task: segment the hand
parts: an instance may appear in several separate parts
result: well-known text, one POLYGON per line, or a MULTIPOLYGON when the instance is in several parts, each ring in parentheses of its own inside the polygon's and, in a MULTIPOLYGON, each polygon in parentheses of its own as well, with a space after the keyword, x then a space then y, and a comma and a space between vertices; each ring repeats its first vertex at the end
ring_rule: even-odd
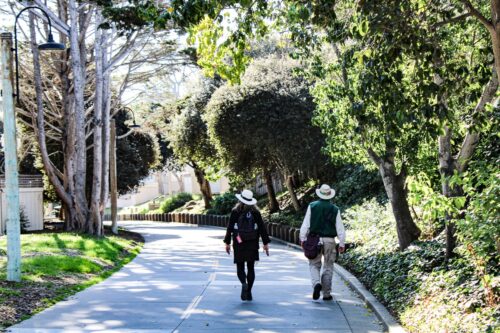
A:
POLYGON ((230 244, 226 244, 225 247, 225 249, 228 255, 230 254, 230 244))
POLYGON ((263 247, 264 250, 267 256, 269 256, 269 245, 267 244, 266 243, 263 247))
POLYGON ((339 246, 339 253, 344 253, 345 251, 345 247, 341 246, 339 246))
POLYGON ((302 241, 300 241, 300 245, 303 250, 304 248, 304 244, 303 246, 304 242, 302 241))

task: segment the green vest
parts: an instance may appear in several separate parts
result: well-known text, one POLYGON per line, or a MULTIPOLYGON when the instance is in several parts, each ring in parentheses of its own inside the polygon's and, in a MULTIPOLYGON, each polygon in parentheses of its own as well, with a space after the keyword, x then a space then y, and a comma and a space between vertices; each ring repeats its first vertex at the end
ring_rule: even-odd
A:
POLYGON ((337 236, 336 225, 336 219, 339 209, 328 200, 318 200, 310 204, 311 211, 310 232, 318 235, 322 237, 332 237, 332 238, 337 236))

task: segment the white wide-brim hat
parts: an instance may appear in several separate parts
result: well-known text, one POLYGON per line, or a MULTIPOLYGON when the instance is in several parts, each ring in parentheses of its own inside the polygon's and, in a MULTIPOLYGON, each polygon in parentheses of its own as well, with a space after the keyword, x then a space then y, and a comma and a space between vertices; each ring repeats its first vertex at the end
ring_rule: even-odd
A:
POLYGON ((330 186, 326 184, 322 184, 320 188, 315 190, 318 197, 319 197, 326 200, 331 199, 335 196, 335 190, 331 188, 330 187, 330 186))
POLYGON ((243 203, 247 205, 254 205, 258 202, 257 201, 254 197, 253 199, 253 192, 249 190, 244 190, 240 193, 242 194, 237 194, 235 195, 238 200, 243 203))

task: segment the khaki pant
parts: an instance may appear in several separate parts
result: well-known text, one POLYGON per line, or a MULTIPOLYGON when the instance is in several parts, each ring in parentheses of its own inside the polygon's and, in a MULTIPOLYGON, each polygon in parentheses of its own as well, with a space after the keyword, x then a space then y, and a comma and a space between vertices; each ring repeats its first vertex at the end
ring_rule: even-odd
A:
POLYGON ((320 282, 322 286, 323 296, 330 296, 332 283, 333 271, 333 267, 336 256, 336 244, 334 238, 322 238, 323 245, 321 253, 314 259, 309 259, 309 265, 312 285, 313 287, 320 282), (322 267, 323 271, 320 279, 320 273, 322 267), (321 262, 323 257, 323 263, 321 262))

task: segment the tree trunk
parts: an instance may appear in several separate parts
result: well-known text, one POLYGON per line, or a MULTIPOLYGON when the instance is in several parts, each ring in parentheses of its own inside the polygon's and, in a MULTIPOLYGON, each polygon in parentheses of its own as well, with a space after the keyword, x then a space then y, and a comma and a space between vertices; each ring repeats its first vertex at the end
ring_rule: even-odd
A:
POLYGON ((500 76, 500 1, 496 0, 492 0, 491 5, 492 23, 491 28, 488 29, 490 33, 492 42, 492 46, 494 55, 495 63, 495 70, 498 76, 500 76))
POLYGON ((210 185, 208 181, 205 177, 204 171, 195 166, 194 169, 195 175, 200 188, 201 193, 204 201, 204 205, 206 209, 207 209, 211 208, 211 204, 212 196, 210 185))
POLYGON ((288 175, 290 176, 286 176, 286 186, 290 196, 293 207, 296 212, 300 212, 301 210, 301 206, 299 202, 296 194, 294 189, 293 182, 293 175, 288 175))
POLYGON ((172 173, 176 179, 179 185, 179 191, 181 192, 185 192, 184 183, 182 177, 181 177, 176 173, 178 172, 172 171, 172 173))
MULTIPOLYGON (((465 171, 477 145, 479 141, 479 133, 473 131, 474 127, 474 122, 468 126, 469 128, 462 144, 459 152, 456 158, 456 166, 457 170, 461 173, 465 171)), ((499 79, 494 69, 490 80, 484 89, 480 99, 474 110, 474 114, 483 113, 487 105, 492 103, 496 95, 499 85, 499 79)))
POLYGON ((279 204, 276 198, 275 188, 274 190, 272 175, 270 171, 266 169, 265 171, 264 169, 264 175, 269 203, 269 212, 272 213, 279 211, 279 204))
POLYGON ((397 175, 393 161, 383 161, 379 166, 379 170, 383 180, 384 186, 392 207, 393 212, 396 222, 399 246, 401 250, 406 249, 413 241, 418 239, 421 233, 420 230, 414 222, 412 218, 407 200, 405 186, 406 177, 403 171, 397 175))
MULTIPOLYGON (((103 97, 103 83, 102 38, 101 29, 97 28, 95 32, 94 55, 95 53, 95 93, 93 119, 94 124, 93 135, 93 148, 92 183, 92 189, 90 203, 90 210, 91 220, 88 227, 89 233, 93 233, 99 236, 102 236, 101 203, 102 177, 103 173, 102 166, 103 151, 102 147, 103 143, 102 137, 103 129, 102 117, 103 97)), ((99 25, 101 21, 100 15, 96 14, 96 25, 99 25)))
MULTIPOLYGON (((467 169, 469 162, 472 157, 479 140, 479 133, 468 131, 464 139, 459 152, 456 157, 453 156, 451 140, 452 136, 452 130, 447 126, 445 126, 443 135, 439 137, 439 169, 442 181, 442 194, 448 198, 462 195, 462 190, 459 186, 451 187, 449 181, 450 177, 456 172, 463 173, 467 169)), ((475 108, 474 113, 476 114, 484 112, 486 105, 492 102, 495 96, 499 85, 498 78, 495 70, 493 70, 492 77, 485 88, 478 103, 475 108)), ((453 216, 446 216, 446 259, 453 257, 453 251, 456 245, 456 240, 455 231, 456 227, 453 221, 453 216)))
MULTIPOLYGON (((452 190, 450 186, 449 179, 453 174, 456 169, 456 165, 455 160, 452 155, 451 140, 452 134, 451 130, 448 126, 444 126, 444 135, 439 137, 439 169, 441 176, 442 194, 446 197, 452 197, 452 190)), ((453 257, 453 251, 456 245, 455 226, 451 216, 446 215, 446 220, 446 259, 453 257)))
POLYGON ((81 26, 78 25, 80 16, 78 12, 78 6, 75 0, 69 0, 69 4, 68 8, 71 25, 70 26, 70 44, 71 66, 73 74, 73 104, 72 117, 74 120, 74 142, 68 142, 68 145, 74 144, 76 158, 69 162, 73 164, 74 170, 74 185, 71 191, 74 201, 74 207, 79 226, 78 227, 79 231, 93 233, 88 222, 88 205, 85 192, 86 172, 86 148, 85 117, 85 101, 84 97, 85 77, 85 63, 86 55, 80 43, 80 39, 84 42, 84 37, 85 31, 80 31, 81 26))
MULTIPOLYGON (((53 185, 66 210, 65 223, 65 230, 87 231, 88 208, 85 196, 85 169, 86 165, 85 154, 86 150, 85 139, 85 122, 84 97, 85 75, 84 70, 85 62, 81 62, 81 55, 79 51, 79 31, 77 23, 78 11, 74 0, 70 0, 68 9, 71 19, 70 40, 72 79, 72 85, 68 78, 67 66, 61 66, 61 80, 65 89, 63 97, 64 119, 65 124, 63 133, 64 175, 60 179, 53 166, 48 153, 46 142, 45 125, 42 95, 43 97, 38 51, 36 45, 32 45, 32 50, 34 62, 35 84, 37 103, 36 132, 44 169, 50 181, 53 185)), ((30 22, 30 32, 32 43, 37 39, 32 18, 30 22)), ((60 12, 64 14, 64 9, 60 12)))
POLYGON ((495 61, 495 66, 494 71, 500 76, 500 0, 490 0, 490 8, 491 18, 484 16, 481 11, 477 8, 469 1, 465 0, 461 0, 461 1, 472 15, 477 18, 482 25, 487 29, 490 34, 491 38, 491 42, 495 61))
MULTIPOLYGON (((103 217, 109 196, 110 178, 110 170, 111 128, 110 122, 111 102, 110 79, 110 70, 105 70, 103 74, 103 103, 102 107, 103 135, 102 140, 103 144, 102 155, 102 182, 103 182, 101 194, 101 208, 100 206, 101 216, 103 217)), ((109 45, 110 33, 106 31, 103 31, 103 56, 102 60, 104 68, 107 68, 109 64, 109 45)))
MULTIPOLYGON (((45 171, 50 181, 53 185, 57 194, 62 202, 62 207, 69 209, 72 203, 72 199, 66 188, 58 177, 50 160, 49 154, 47 149, 45 131, 45 125, 43 101, 42 97, 43 95, 42 89, 41 70, 39 58, 39 51, 35 42, 36 40, 36 32, 34 22, 34 17, 32 13, 30 13, 30 25, 31 49, 33 56, 34 75, 36 98, 37 107, 36 128, 37 139, 44 168, 45 171)), ((65 223, 65 229, 70 229, 75 222, 74 220, 66 220, 69 222, 65 223)), ((67 218, 71 215, 66 212, 65 217, 67 218)))
POLYGON ((36 37, 31 16, 30 23, 32 46, 35 62, 36 116, 32 120, 46 174, 53 185, 66 210, 65 219, 65 229, 99 235, 103 233, 102 223, 105 207, 109 194, 109 126, 111 93, 110 92, 110 71, 132 50, 137 34, 133 35, 111 58, 112 43, 110 30, 102 30, 97 27, 102 20, 100 9, 92 5, 82 5, 75 0, 57 1, 57 16, 48 10, 48 15, 52 17, 53 26, 61 33, 61 42, 69 45, 67 52, 58 52, 52 55, 57 57, 52 64, 57 71, 61 89, 60 96, 61 100, 45 100, 41 80, 38 53, 35 43, 36 37), (45 117, 49 120, 60 111, 63 115, 60 121, 60 140, 63 156, 63 163, 61 171, 52 163, 48 150, 46 141, 52 134, 44 129, 51 125, 44 119, 44 107, 52 110, 53 114, 47 113, 45 117), (93 136, 94 159, 92 169, 92 188, 86 192, 87 168, 87 139, 93 136), (94 82, 92 76, 94 72, 87 73, 88 62, 95 60, 96 91, 94 97, 85 88, 94 82), (90 25, 95 28, 94 49, 95 58, 89 56, 89 39, 87 35, 90 25), (89 104, 93 104, 93 119, 89 119, 89 104))

